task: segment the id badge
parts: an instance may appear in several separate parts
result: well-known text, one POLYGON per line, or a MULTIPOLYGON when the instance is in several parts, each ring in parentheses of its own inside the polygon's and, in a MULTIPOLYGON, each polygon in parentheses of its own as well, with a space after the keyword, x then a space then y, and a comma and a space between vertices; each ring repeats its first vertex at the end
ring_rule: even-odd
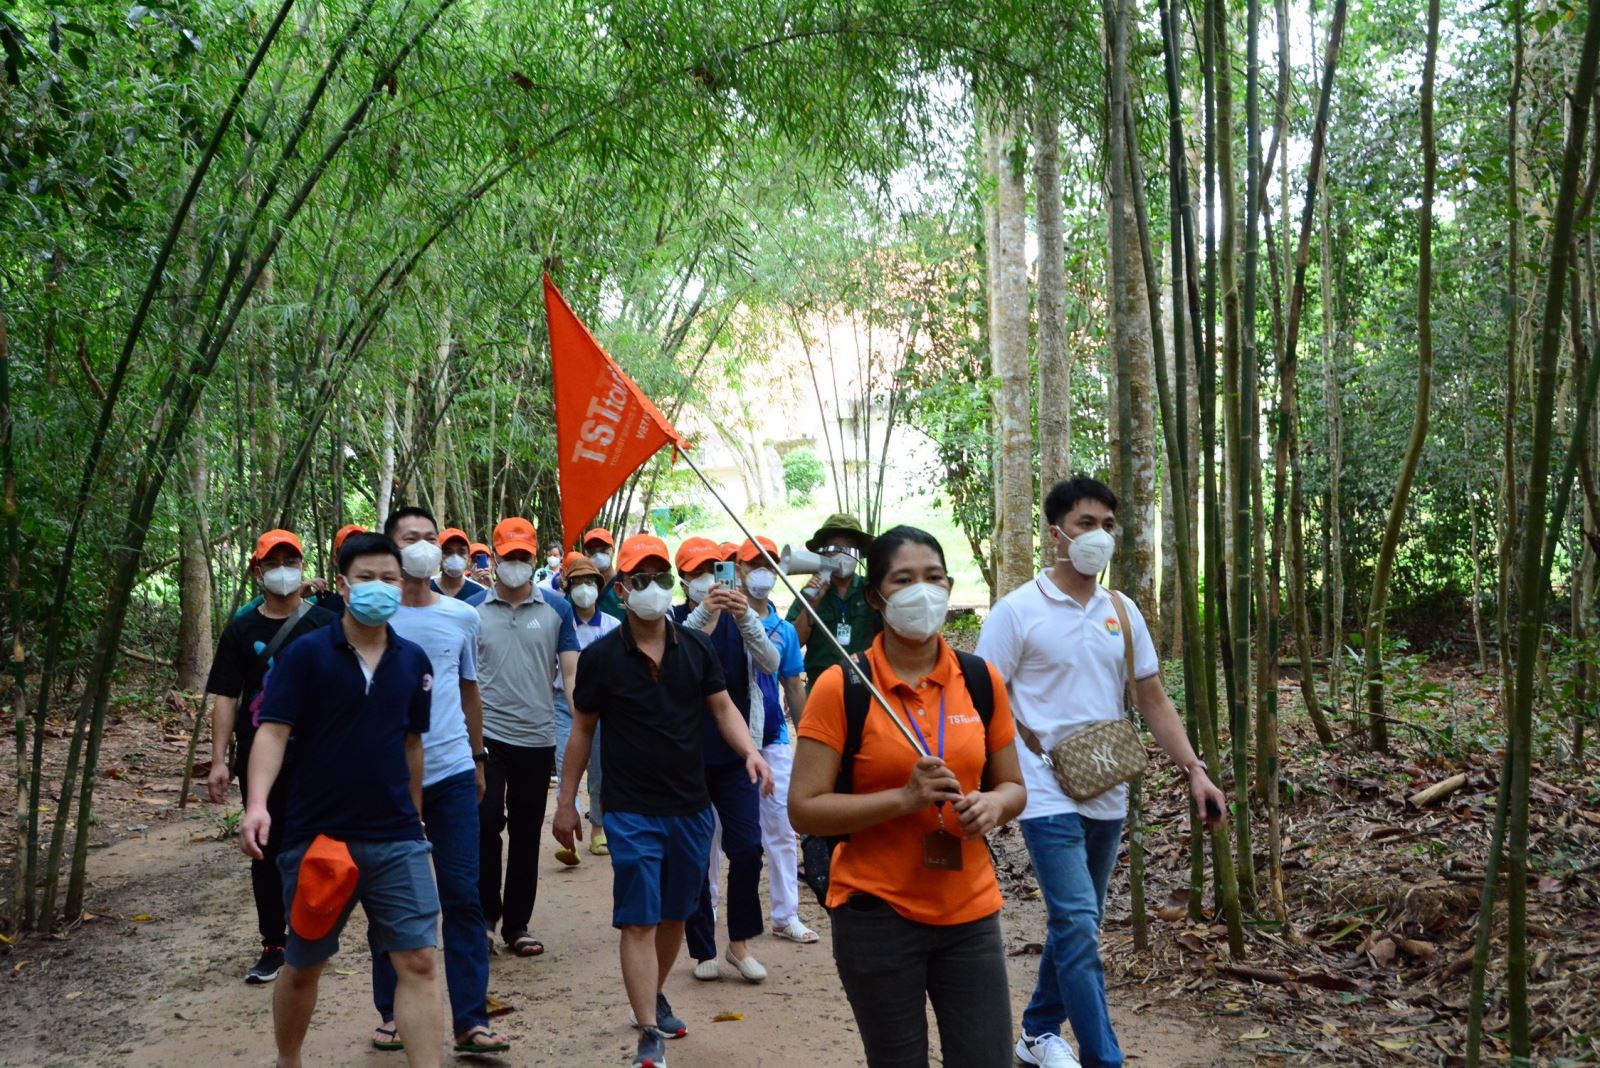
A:
POLYGON ((959 871, 963 869, 963 855, 961 839, 943 830, 935 830, 925 835, 923 845, 924 863, 925 867, 938 870, 959 871))
POLYGON ((852 636, 852 627, 849 623, 841 622, 836 625, 835 636, 840 645, 848 648, 850 644, 852 636))

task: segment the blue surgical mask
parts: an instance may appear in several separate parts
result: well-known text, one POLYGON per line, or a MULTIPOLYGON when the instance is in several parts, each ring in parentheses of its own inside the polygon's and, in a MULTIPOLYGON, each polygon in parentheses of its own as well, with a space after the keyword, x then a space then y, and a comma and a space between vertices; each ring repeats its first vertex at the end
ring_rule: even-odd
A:
POLYGON ((401 599, 401 592, 398 587, 386 582, 373 580, 350 585, 346 608, 356 620, 364 625, 375 626, 386 623, 397 612, 401 599))

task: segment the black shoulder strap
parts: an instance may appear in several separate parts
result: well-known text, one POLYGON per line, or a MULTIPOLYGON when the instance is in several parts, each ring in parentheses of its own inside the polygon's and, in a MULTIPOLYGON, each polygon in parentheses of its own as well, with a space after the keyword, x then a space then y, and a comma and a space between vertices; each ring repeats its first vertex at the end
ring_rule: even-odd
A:
POLYGON ((987 662, 974 654, 957 651, 956 655, 959 663, 967 690, 986 730, 992 718, 994 710, 994 700, 993 683, 987 662))
POLYGON ((273 658, 300 622, 309 612, 313 606, 309 600, 303 598, 295 611, 283 621, 270 642, 258 655, 260 664, 264 670, 269 667, 273 658))
POLYGON ((835 792, 842 793, 853 793, 853 761, 861 746, 865 723, 871 704, 871 692, 862 679, 872 679, 872 668, 864 652, 855 657, 852 662, 841 663, 845 675, 844 704, 846 723, 846 735, 835 792))

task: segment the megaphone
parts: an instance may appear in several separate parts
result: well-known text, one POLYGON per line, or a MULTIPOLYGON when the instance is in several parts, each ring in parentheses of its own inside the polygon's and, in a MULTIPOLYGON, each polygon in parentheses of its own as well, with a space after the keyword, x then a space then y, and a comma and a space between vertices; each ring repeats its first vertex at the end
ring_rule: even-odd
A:
POLYGON ((841 572, 843 565, 842 560, 830 557, 824 557, 807 549, 784 545, 779 558, 780 567, 785 575, 810 574, 821 574, 830 580, 841 572))

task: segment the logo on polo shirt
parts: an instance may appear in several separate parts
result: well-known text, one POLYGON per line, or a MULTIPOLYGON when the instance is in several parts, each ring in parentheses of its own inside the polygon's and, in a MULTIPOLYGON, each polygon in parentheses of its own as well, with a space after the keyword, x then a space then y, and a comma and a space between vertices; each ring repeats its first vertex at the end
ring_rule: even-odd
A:
POLYGON ((526 625, 526 629, 542 629, 542 625, 536 617, 530 619, 526 625))
POLYGON ((1121 632, 1121 628, 1119 620, 1113 616, 1105 619, 1104 623, 1106 632, 1111 635, 1116 636, 1120 636, 1121 632))

